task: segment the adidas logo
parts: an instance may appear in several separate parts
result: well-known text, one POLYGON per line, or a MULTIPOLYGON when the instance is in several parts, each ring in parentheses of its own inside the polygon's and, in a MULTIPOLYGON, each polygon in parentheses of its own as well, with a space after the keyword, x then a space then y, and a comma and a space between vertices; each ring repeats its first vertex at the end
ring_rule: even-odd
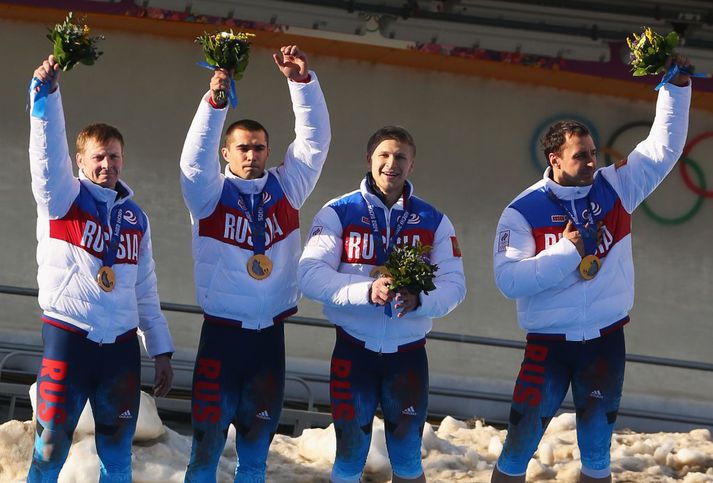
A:
POLYGON ((256 414, 256 417, 263 420, 271 420, 271 418, 267 410, 264 410, 256 414))
POLYGON ((122 419, 132 419, 133 417, 129 410, 127 410, 125 411, 119 415, 119 418, 122 419))
POLYGON ((590 393, 590 397, 598 399, 604 399, 604 397, 601 392, 600 390, 595 390, 590 393))
POLYGON ((417 414, 417 413, 413 407, 414 406, 409 406, 409 407, 403 410, 402 413, 402 414, 410 416, 416 416, 417 414))

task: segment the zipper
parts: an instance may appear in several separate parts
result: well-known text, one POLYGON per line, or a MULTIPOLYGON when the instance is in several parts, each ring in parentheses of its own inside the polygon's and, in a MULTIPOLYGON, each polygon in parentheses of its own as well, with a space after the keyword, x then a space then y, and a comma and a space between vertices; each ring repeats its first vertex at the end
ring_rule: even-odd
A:
MULTIPOLYGON (((389 247, 388 244, 390 240, 390 217, 391 211, 393 207, 384 210, 386 229, 386 241, 384 244, 384 250, 388 251, 389 247)), ((384 338, 385 337, 387 318, 384 313, 382 316, 382 329, 380 338, 379 349, 379 356, 382 356, 384 338)))
POLYGON ((576 208, 575 199, 571 200, 572 211, 572 215, 573 213, 575 219, 574 221, 575 223, 579 223, 577 210, 576 208))
POLYGON ((385 216, 386 228, 386 242, 384 243, 384 247, 385 251, 388 251, 389 247, 388 245, 390 240, 390 217, 391 211, 393 207, 386 210, 384 212, 385 216))

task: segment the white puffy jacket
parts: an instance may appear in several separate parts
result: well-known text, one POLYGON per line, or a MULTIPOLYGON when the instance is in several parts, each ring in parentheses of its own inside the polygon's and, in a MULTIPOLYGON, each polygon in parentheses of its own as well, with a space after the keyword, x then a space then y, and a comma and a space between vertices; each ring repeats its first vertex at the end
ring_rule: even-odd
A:
POLYGON ((434 279, 436 289, 420 296, 421 306, 401 318, 385 316, 384 307, 371 304, 367 294, 373 279, 369 273, 378 262, 373 247, 373 236, 365 199, 374 206, 380 227, 385 227, 384 239, 388 241, 404 209, 403 198, 390 208, 386 207, 381 200, 367 189, 366 181, 362 181, 360 190, 348 193, 327 203, 315 216, 305 248, 300 261, 298 274, 301 288, 305 296, 323 303, 325 316, 352 336, 364 342, 367 349, 377 352, 390 353, 398 351, 399 347, 424 338, 432 327, 432 318, 443 317, 464 300, 466 291, 462 260, 453 226, 448 217, 414 195, 409 182, 408 208, 410 215, 396 242, 397 246, 420 243, 425 246, 431 246, 430 261, 439 266, 434 279))
POLYGON ((180 162, 183 196, 191 215, 193 242, 194 271, 197 301, 207 315, 241 322, 243 328, 258 329, 270 326, 277 320, 294 313, 299 296, 296 273, 301 247, 298 211, 315 186, 326 158, 331 137, 328 111, 316 74, 312 71, 309 83, 288 82, 295 118, 295 138, 288 148, 282 165, 267 170, 265 176, 254 180, 244 180, 234 175, 227 166, 221 175, 219 156, 221 135, 228 108, 216 109, 209 104, 209 92, 202 98, 186 138, 180 162), (245 215, 236 207, 240 193, 248 196, 251 204, 264 189, 267 226, 266 254, 274 264, 272 274, 264 280, 253 279, 246 270, 247 261, 253 254, 250 232, 245 215))
POLYGON ((634 303, 634 272, 631 241, 631 213, 659 184, 671 170, 682 153, 687 133, 691 88, 667 84, 659 90, 655 118, 649 136, 635 147, 626 159, 598 170, 592 185, 567 187, 558 185, 550 177, 550 168, 546 170, 543 178, 516 197, 503 212, 498 224, 494 246, 494 271, 496 284, 505 297, 516 299, 519 325, 528 332, 564 334, 568 340, 586 340, 599 337, 601 330, 626 317, 634 303), (596 252, 603 262, 597 276, 588 281, 581 278, 578 269, 581 258, 573 243, 560 236, 567 221, 563 210, 545 195, 548 188, 580 217, 583 210, 592 209, 596 219, 604 221, 604 237, 596 252), (587 206, 587 195, 592 206, 587 206))
POLYGON ((48 96, 44 118, 31 117, 31 131, 29 151, 33 194, 37 204, 37 248, 39 303, 46 316, 65 322, 87 332, 87 338, 98 343, 113 343, 117 336, 138 327, 147 351, 152 356, 175 351, 167 323, 160 309, 148 219, 131 197, 134 192, 119 180, 124 197, 117 199, 117 191, 94 184, 80 172, 80 179, 74 177, 68 148, 60 93, 58 89, 48 96), (123 219, 127 229, 123 230, 115 264, 116 285, 113 291, 104 293, 94 278, 102 265, 101 252, 112 231, 107 219, 100 220, 92 213, 98 203, 106 203, 108 214, 115 205, 124 206, 123 219))

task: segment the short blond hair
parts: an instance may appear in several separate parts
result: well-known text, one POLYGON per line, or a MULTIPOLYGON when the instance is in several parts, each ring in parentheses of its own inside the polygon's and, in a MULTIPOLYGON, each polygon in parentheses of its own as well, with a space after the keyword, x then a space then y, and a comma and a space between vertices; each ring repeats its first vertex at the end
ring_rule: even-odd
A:
POLYGON ((76 147, 78 152, 83 153, 88 140, 94 140, 101 144, 105 144, 115 139, 119 141, 123 153, 124 145, 123 137, 119 130, 115 127, 104 123, 97 123, 86 126, 78 135, 76 141, 76 147))

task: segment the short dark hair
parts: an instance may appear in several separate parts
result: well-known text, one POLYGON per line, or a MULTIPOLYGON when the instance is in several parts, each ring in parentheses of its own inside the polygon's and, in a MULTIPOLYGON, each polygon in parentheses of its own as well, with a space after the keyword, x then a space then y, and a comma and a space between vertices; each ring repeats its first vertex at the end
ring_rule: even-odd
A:
POLYGON ((411 134, 404 128, 400 126, 385 126, 373 133, 369 139, 367 145, 367 158, 371 158, 373 153, 379 144, 386 140, 393 140, 410 145, 413 149, 415 156, 416 150, 415 142, 411 134))
POLYGON ((244 130, 250 132, 258 132, 262 131, 264 133, 267 144, 269 145, 269 134, 265 127, 257 121, 249 119, 243 119, 237 121, 233 123, 227 128, 225 136, 225 144, 227 148, 229 138, 235 130, 244 130))
POLYGON ((86 126, 78 135, 76 141, 76 147, 78 152, 83 153, 88 140, 94 140, 98 143, 105 144, 115 139, 119 141, 123 153, 124 145, 124 140, 122 135, 116 127, 102 123, 97 123, 86 126))
POLYGON ((562 147, 565 143, 568 136, 574 136, 581 137, 590 135, 589 129, 583 124, 577 121, 571 120, 563 120, 551 125, 540 141, 546 161, 549 163, 549 154, 552 153, 560 154, 562 147))

